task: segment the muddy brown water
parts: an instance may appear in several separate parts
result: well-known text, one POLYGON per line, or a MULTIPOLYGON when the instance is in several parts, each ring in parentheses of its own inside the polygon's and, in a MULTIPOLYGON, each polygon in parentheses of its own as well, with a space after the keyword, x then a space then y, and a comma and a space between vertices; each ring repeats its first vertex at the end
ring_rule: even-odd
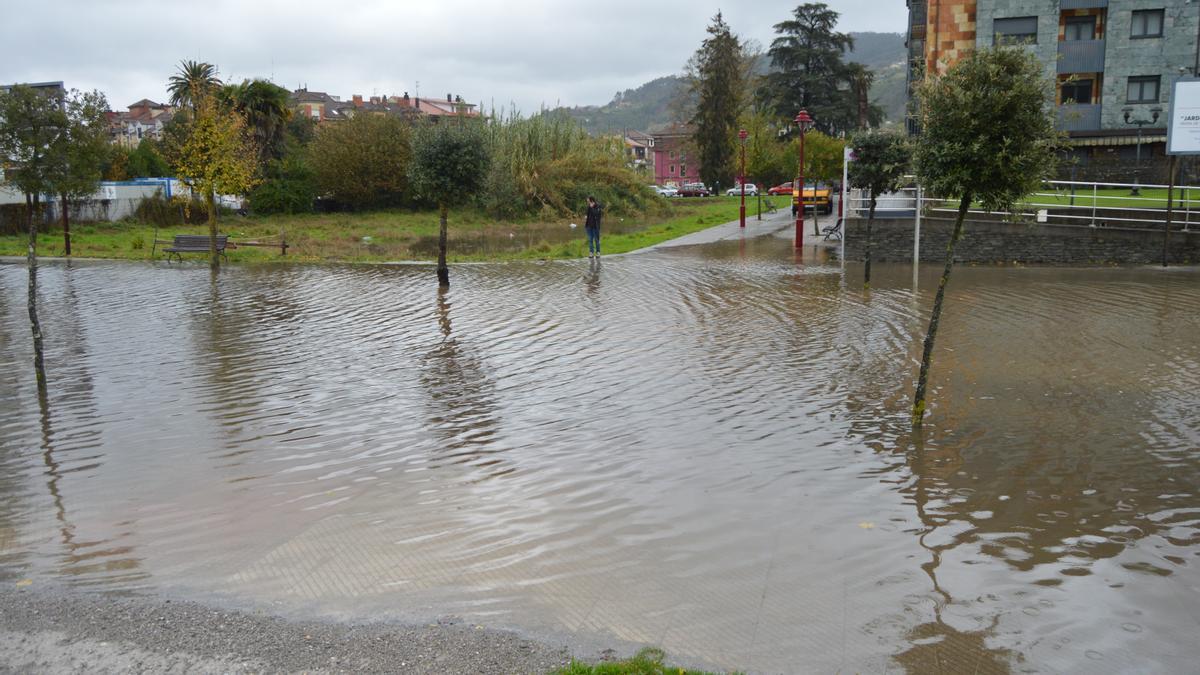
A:
POLYGON ((439 294, 428 266, 233 266, 212 277, 204 266, 115 263, 45 264, 39 277, 50 389, 44 410, 34 392, 23 265, 0 264, 0 581, 67 584, 82 590, 223 599, 305 617, 425 619, 448 616, 541 634, 571 633, 660 645, 681 659, 748 671, 1183 672, 1200 656, 1200 270, 959 267, 952 280, 932 377, 932 412, 924 439, 907 430, 909 399, 937 270, 923 268, 916 291, 909 267, 877 265, 874 290, 862 292, 859 266, 841 267, 810 250, 798 261, 785 240, 768 238, 589 261, 455 266, 451 291, 439 294))

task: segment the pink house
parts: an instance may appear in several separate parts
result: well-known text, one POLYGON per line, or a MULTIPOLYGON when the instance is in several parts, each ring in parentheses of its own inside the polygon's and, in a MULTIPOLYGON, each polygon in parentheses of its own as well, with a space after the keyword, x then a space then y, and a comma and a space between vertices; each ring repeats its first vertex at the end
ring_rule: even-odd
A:
POLYGON ((659 185, 671 184, 678 186, 694 182, 700 182, 700 169, 698 157, 689 162, 688 149, 691 139, 691 131, 682 127, 673 127, 654 135, 654 182, 659 185))

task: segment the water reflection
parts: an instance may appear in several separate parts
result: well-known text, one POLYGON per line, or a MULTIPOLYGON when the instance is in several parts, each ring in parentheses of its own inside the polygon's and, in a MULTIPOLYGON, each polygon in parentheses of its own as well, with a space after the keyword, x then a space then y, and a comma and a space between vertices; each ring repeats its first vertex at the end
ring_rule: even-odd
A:
MULTIPOLYGON (((910 437, 908 401, 932 293, 914 289, 908 266, 877 265, 870 294, 861 292, 861 268, 827 265, 806 249, 798 266, 789 239, 758 238, 600 261, 462 266, 460 284, 437 295, 420 266, 225 267, 214 278, 205 267, 107 264, 44 268, 50 395, 43 415, 33 394, 28 333, 18 334, 24 268, 0 265, 0 489, 0 575, 62 574, 109 588, 154 588, 191 597, 219 593, 260 604, 338 616, 375 617, 413 606, 511 627, 618 635, 723 667, 760 671, 815 670, 1070 668, 1092 659, 1104 670, 1186 670, 1191 654, 1179 649, 1198 628, 1200 436, 1193 405, 1200 382, 1200 272, 964 268, 956 272, 930 383, 934 404, 924 438, 910 437), (64 554, 108 553, 63 564, 64 554)), ((938 271, 926 266, 918 288, 935 289, 938 271)))
POLYGON ((436 300, 436 315, 441 338, 425 355, 419 379, 426 395, 426 427, 438 440, 430 467, 446 464, 468 464, 485 469, 489 476, 501 475, 513 469, 500 470, 501 460, 494 456, 501 451, 493 446, 498 426, 498 412, 495 397, 495 388, 483 362, 469 342, 460 339, 453 332, 450 291, 439 287, 436 300))

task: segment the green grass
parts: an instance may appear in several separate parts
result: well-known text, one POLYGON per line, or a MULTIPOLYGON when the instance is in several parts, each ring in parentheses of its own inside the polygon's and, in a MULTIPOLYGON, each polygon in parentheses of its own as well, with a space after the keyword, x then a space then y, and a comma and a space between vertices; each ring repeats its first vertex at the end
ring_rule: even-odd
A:
POLYGON ((594 664, 575 662, 555 672, 554 675, 713 675, 712 673, 670 666, 664 663, 665 655, 661 650, 654 648, 645 648, 632 658, 627 660, 594 664))
MULTIPOLYGON (((259 262, 369 262, 431 260, 436 258, 438 213, 395 210, 364 213, 315 214, 259 217, 223 217, 219 230, 234 242, 276 239, 284 232, 290 247, 286 257, 281 256, 278 248, 252 247, 230 248, 227 252, 230 261, 259 262)), ((576 258, 586 256, 586 238, 581 218, 553 220, 499 221, 477 210, 461 209, 449 214, 449 259, 453 262, 576 258)), ((717 197, 706 199, 663 200, 657 212, 638 217, 607 216, 602 227, 602 246, 606 254, 632 251, 737 219, 738 199, 717 197)), ((74 258, 161 259, 163 244, 154 245, 155 239, 168 241, 176 234, 207 234, 205 224, 155 229, 152 225, 136 222, 73 224, 71 241, 74 258)), ((38 251, 43 256, 63 255, 64 247, 61 229, 56 225, 39 234, 38 251)), ((27 239, 24 235, 0 235, 0 255, 24 256, 27 239)), ((778 208, 787 208, 788 197, 774 198, 778 208)), ((754 213, 755 202, 747 202, 748 214, 754 213)), ((199 253, 184 257, 202 259, 199 253)))

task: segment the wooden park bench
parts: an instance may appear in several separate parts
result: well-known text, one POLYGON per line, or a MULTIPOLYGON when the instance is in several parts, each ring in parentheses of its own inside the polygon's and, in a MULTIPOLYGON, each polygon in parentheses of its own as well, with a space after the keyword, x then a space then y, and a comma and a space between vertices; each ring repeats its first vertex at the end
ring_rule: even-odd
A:
MULTIPOLYGON (((208 235, 175 235, 171 241, 155 239, 154 244, 155 250, 158 244, 171 244, 162 250, 167 253, 168 263, 174 257, 182 262, 181 253, 209 253, 210 240, 208 235)), ((279 248, 282 255, 286 256, 287 250, 290 246, 287 242, 285 234, 281 233, 278 241, 264 240, 245 241, 237 242, 229 241, 228 235, 217 235, 217 252, 228 261, 228 257, 225 252, 227 248, 234 249, 243 246, 279 248)))
MULTIPOLYGON (((162 250, 168 254, 166 259, 170 262, 172 255, 182 263, 181 253, 210 253, 210 237, 206 235, 175 235, 170 245, 162 250)), ((228 244, 228 235, 216 235, 216 245, 217 253, 228 260, 225 251, 228 244)))

